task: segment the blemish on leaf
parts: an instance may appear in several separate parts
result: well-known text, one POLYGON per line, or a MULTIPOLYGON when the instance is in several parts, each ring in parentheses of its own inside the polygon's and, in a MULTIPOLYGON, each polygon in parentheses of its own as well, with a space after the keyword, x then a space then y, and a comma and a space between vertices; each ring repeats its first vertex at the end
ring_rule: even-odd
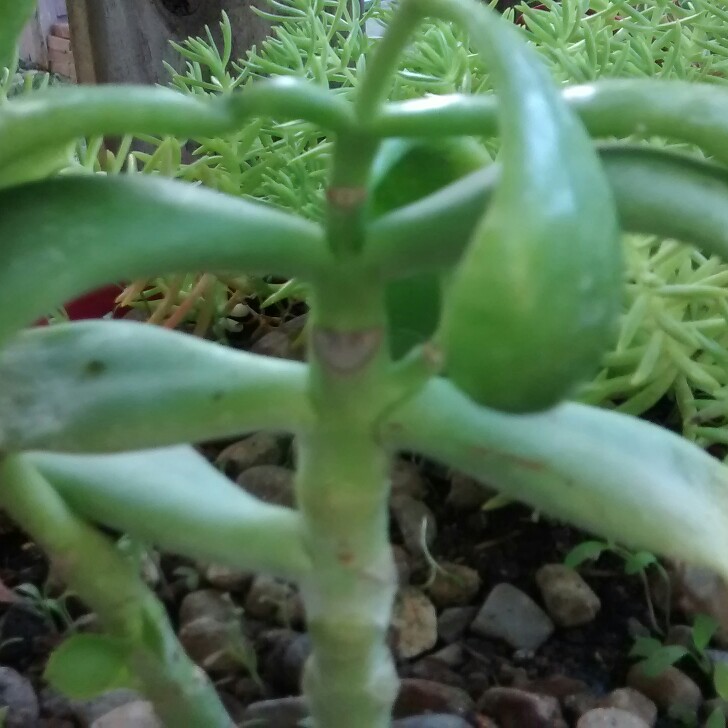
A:
POLYGON ((328 189, 326 193, 328 201, 331 205, 340 209, 348 210, 362 204, 366 200, 367 192, 365 187, 333 187, 328 189))
POLYGON ((508 462, 517 467, 537 472, 545 470, 547 466, 542 462, 512 455, 507 453, 503 453, 488 447, 480 446, 475 446, 471 448, 478 457, 489 458, 499 458, 508 462))
POLYGON ((84 375, 88 377, 96 377, 102 375, 107 369, 107 365, 103 362, 99 360, 91 360, 85 365, 84 370, 84 375))
POLYGON ((340 332, 329 329, 322 329, 318 328, 313 331, 312 340, 315 353, 322 362, 331 369, 342 374, 350 374, 361 369, 375 356, 381 345, 383 338, 383 332, 381 328, 375 328, 351 332, 340 332))

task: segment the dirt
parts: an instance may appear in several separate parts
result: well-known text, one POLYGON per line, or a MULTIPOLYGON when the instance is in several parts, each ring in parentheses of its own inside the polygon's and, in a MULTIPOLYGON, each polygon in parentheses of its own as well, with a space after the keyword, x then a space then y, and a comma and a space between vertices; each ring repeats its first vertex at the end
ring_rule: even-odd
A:
MULTIPOLYGON (((606 555, 586 575, 603 604, 597 619, 582 627, 560 630, 533 655, 518 657, 512 648, 498 641, 467 636, 461 641, 467 657, 464 664, 455 671, 466 688, 475 693, 493 685, 506 684, 517 674, 533 679, 564 675, 585 681, 593 692, 600 695, 624 684, 625 674, 631 663, 627 655, 633 641, 630 635, 630 619, 646 625, 648 618, 644 593, 638 578, 623 576, 619 561, 606 555)), ((477 511, 465 516, 445 503, 448 486, 443 469, 429 463, 420 464, 429 486, 425 501, 434 513, 440 531, 431 551, 437 559, 463 563, 478 570, 484 586, 472 604, 480 605, 490 587, 499 582, 509 582, 539 600, 534 584, 534 572, 545 563, 561 562, 572 547, 587 538, 583 533, 562 524, 537 518, 527 509, 514 505, 490 512, 477 511)), ((0 664, 15 668, 41 687, 40 675, 49 652, 61 641, 64 626, 56 615, 46 616, 35 606, 22 602, 0 605, 0 664)), ((10 588, 30 583, 43 592, 49 568, 40 551, 15 530, 0 535, 0 579, 10 588)), ((173 617, 189 587, 178 577, 178 566, 192 566, 184 560, 166 556, 162 561, 164 589, 160 592, 173 617)), ((269 698, 284 694, 278 686, 271 684, 261 693, 269 698)), ((402 675, 410 674, 413 662, 400 664, 402 675)), ((412 581, 424 580, 425 574, 414 569, 412 581)), ((71 613, 80 616, 79 604, 70 603, 71 613)), ((206 451, 212 455, 220 446, 207 446, 206 451)), ((260 633, 266 625, 255 624, 254 631, 260 633)), ((678 725, 663 719, 659 726, 678 725)))

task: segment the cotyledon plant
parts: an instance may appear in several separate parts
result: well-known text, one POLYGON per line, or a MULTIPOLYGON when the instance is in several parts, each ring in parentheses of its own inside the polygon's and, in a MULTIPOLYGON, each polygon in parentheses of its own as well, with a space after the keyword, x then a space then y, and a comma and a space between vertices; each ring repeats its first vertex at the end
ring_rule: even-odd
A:
MULTIPOLYGON (((388 725, 398 682, 385 637, 397 584, 388 535, 389 460, 398 451, 421 453, 497 487, 507 495, 621 543, 705 565, 728 577, 728 469, 687 440, 634 417, 562 400, 593 371, 612 342, 621 295, 619 230, 678 239, 709 254, 728 255, 728 92, 716 86, 649 80, 611 81, 556 91, 540 61, 507 23, 472 0, 403 0, 351 100, 293 78, 261 80, 221 99, 192 99, 168 90, 128 86, 53 89, 0 105, 0 504, 51 557, 71 589, 99 615, 107 635, 76 635, 52 656, 46 676, 76 697, 126 685, 147 694, 166 726, 232 726, 208 679, 183 655, 163 608, 98 526, 119 530, 163 550, 290 579, 300 587, 313 649, 304 673, 303 688, 316 727, 374 728, 388 725), (44 159, 81 135, 217 136, 270 116, 319 123, 334 139, 325 219, 319 224, 253 201, 163 178, 87 176, 44 180, 44 159), (239 352, 183 334, 132 322, 96 321, 20 331, 51 306, 110 280, 200 270, 296 277, 310 288, 311 324, 307 362, 296 363, 239 352), (459 25, 489 68, 497 95, 459 95, 384 103, 400 55, 414 29, 428 15, 459 25), (265 504, 231 483, 186 444, 262 430, 294 434, 297 452, 296 509, 265 504), (389 284, 426 272, 435 275, 445 311, 429 339, 395 360, 389 351, 386 294, 389 284), (457 171, 440 179, 426 197, 381 209, 370 191, 402 171, 391 142, 440 151, 457 171), (460 175, 466 139, 498 134, 503 142, 497 163, 460 175), (636 133, 695 145, 716 162, 655 148, 613 142, 599 147, 588 138, 630 138, 636 133)), ((0 0, 3 21, 18 12, 18 3, 0 0)))

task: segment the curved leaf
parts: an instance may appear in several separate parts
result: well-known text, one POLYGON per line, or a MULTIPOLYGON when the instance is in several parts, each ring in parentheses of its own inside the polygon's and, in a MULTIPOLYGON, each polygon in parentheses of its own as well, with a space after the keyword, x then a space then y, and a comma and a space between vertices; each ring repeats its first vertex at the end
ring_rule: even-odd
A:
POLYGON ((327 252, 319 226, 262 204, 246 201, 192 185, 156 178, 132 179, 97 177, 61 178, 0 191, 0 339, 72 297, 104 283, 177 272, 225 271, 294 276, 306 279, 326 264, 327 252))
POLYGON ((349 125, 353 113, 347 103, 330 92, 303 80, 287 78, 258 81, 237 93, 213 100, 189 96, 166 88, 130 85, 110 85, 55 88, 4 104, 0 112, 0 170, 7 165, 20 165, 28 155, 61 148, 81 137, 112 135, 159 135, 183 138, 217 137, 240 129, 250 117, 273 116, 281 120, 304 119, 319 124, 325 129, 339 131, 349 125))
MULTIPOLYGON (((569 86, 562 91, 563 97, 581 118, 592 136, 605 138, 660 137, 694 144, 723 162, 728 161, 728 89, 714 84, 701 84, 675 80, 655 79, 602 79, 595 83, 569 86)), ((443 127, 452 135, 496 136, 498 132, 498 99, 491 94, 432 96, 385 105, 370 125, 369 132, 382 136, 441 136, 443 127)))
POLYGON ((190 336, 140 323, 117 321, 88 321, 26 331, 10 341, 0 354, 0 447, 5 451, 36 449, 78 452, 114 452, 229 437, 256 430, 296 431, 309 419, 304 365, 241 352, 190 336))
POLYGON ((138 537, 145 542, 181 554, 239 568, 265 571, 288 577, 299 575, 310 567, 303 547, 298 514, 288 509, 267 504, 248 494, 216 470, 190 447, 179 447, 114 455, 91 455, 87 456, 29 453, 26 458, 53 486, 74 510, 89 519, 138 537))
MULTIPOLYGON (((600 148, 601 156, 617 205, 622 229, 627 232, 653 234, 676 239, 728 260, 728 170, 721 166, 674 152, 641 146, 615 145, 600 148)), ((388 214, 372 223, 369 233, 368 255, 393 277, 449 266, 458 260, 498 183, 500 166, 496 164, 472 174, 417 202, 388 214)))
POLYGON ((384 430, 389 444, 404 450, 418 452, 464 472, 545 513, 566 520, 606 538, 712 568, 728 577, 728 468, 685 439, 637 418, 576 404, 566 404, 539 415, 518 416, 502 414, 475 405, 444 379, 431 382, 421 395, 391 416, 384 430))
MULTIPOLYGON (((142 580, 137 570, 108 537, 89 524, 70 507, 25 455, 5 457, 0 464, 0 501, 4 509, 42 549, 52 555, 60 576, 73 592, 98 615, 105 629, 129 649, 130 665, 134 670, 139 689, 154 702, 157 713, 167 725, 211 726, 227 725, 225 711, 214 689, 180 647, 164 607, 142 580)), ((107 678, 114 670, 106 655, 107 678)))
MULTIPOLYGON (((479 169, 492 160, 482 145, 472 139, 448 139, 433 142, 405 139, 390 139, 383 143, 374 161, 369 183, 370 189, 369 216, 374 219, 394 210, 422 199, 473 171, 479 169)), ((393 281, 386 288, 386 299, 392 356, 399 358, 416 345, 424 342, 434 333, 440 318, 442 281, 440 274, 427 273, 393 281)))

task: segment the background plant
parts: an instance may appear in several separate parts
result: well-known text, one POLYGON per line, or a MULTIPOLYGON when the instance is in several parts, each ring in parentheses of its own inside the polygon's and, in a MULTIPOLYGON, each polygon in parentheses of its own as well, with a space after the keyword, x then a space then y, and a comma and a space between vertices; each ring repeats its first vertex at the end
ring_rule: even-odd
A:
POLYGON ((656 634, 661 635, 669 629, 671 621, 671 580, 667 571, 654 554, 648 551, 633 551, 613 543, 596 540, 586 540, 575 546, 565 557, 564 563, 571 568, 576 569, 587 561, 595 561, 605 553, 612 553, 623 561, 624 575, 631 576, 637 575, 642 582, 650 620, 650 626, 656 634), (654 570, 662 581, 665 588, 665 596, 664 603, 660 605, 665 613, 666 630, 662 628, 658 623, 652 597, 651 588, 647 572, 650 568, 654 570))

